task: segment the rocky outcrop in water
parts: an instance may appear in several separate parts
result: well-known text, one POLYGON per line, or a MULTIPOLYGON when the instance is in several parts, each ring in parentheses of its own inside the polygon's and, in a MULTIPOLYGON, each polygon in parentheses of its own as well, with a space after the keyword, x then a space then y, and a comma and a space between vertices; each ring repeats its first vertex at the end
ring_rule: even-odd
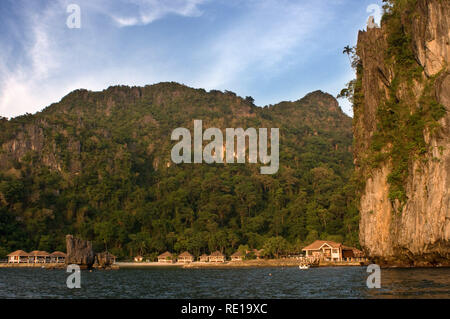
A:
POLYGON ((357 80, 360 87, 360 102, 355 104, 354 130, 355 162, 357 171, 364 182, 360 195, 360 242, 367 254, 378 263, 390 266, 429 266, 450 265, 450 53, 450 1, 418 0, 409 2, 400 12, 398 25, 388 21, 380 27, 359 32, 357 48, 361 68, 357 80), (408 151, 405 167, 400 167, 393 151, 404 138, 404 150, 408 151), (448 111, 442 115, 430 114, 437 120, 425 122, 425 109, 438 110, 437 103, 448 111), (392 138, 385 144, 376 145, 376 138, 382 138, 387 136, 392 138), (407 36, 395 38, 393 33, 403 29, 407 36), (411 48, 413 63, 406 60, 408 54, 401 55, 411 48), (398 124, 401 118, 406 119, 400 130, 398 124), (422 122, 426 123, 423 129, 416 130, 413 123, 420 129, 422 122), (387 56, 396 52, 398 56, 387 56), (416 68, 410 68, 415 63, 416 68))
POLYGON ((94 268, 103 269, 107 269, 111 267, 113 265, 114 261, 114 257, 108 252, 103 252, 101 253, 97 253, 95 257, 95 262, 93 266, 94 268))
POLYGON ((77 238, 75 238, 71 235, 66 235, 66 241, 67 251, 66 264, 76 264, 84 267, 91 268, 95 261, 95 255, 92 246, 91 242, 77 238))

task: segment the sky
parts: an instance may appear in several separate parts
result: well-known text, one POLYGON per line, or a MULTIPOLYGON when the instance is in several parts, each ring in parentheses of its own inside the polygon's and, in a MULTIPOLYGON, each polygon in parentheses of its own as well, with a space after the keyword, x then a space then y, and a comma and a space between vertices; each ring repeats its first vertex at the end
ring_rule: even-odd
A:
MULTIPOLYGON (((77 88, 100 91, 114 85, 142 86, 167 81, 174 81, 196 88, 230 90, 241 96, 252 96, 258 106, 298 100, 311 91, 320 90, 336 96, 348 81, 355 77, 347 55, 341 53, 345 45, 356 46, 358 30, 364 30, 370 14, 379 22, 382 0, 76 0, 0 0, 0 116, 9 118, 40 111, 77 88), (72 3, 79 8, 79 20, 74 19, 77 12, 72 10, 72 3), (72 27, 80 20, 79 28, 72 27)), ((346 114, 353 115, 350 102, 340 99, 340 105, 346 114)))

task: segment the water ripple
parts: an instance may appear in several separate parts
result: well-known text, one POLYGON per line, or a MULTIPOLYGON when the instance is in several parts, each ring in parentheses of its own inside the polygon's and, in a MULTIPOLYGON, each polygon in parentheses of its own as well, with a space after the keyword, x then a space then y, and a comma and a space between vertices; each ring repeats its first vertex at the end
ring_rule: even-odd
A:
POLYGON ((231 269, 189 269, 173 268, 123 269, 116 271, 81 271, 81 289, 67 289, 66 280, 69 274, 62 270, 28 269, 16 269, 4 268, 0 269, 0 298, 186 298, 284 298, 288 299, 297 298, 450 298, 450 269, 382 269, 381 278, 382 289, 368 289, 366 285, 367 273, 365 267, 337 267, 335 268, 314 268, 304 271, 294 268, 253 268, 231 269))

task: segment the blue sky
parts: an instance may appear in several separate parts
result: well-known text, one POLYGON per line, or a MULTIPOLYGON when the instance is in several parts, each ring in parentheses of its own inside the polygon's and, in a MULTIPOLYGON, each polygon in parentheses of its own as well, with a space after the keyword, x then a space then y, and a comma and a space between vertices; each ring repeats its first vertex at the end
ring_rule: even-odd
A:
MULTIPOLYGON (((0 0, 0 116, 12 117, 27 113, 34 113, 59 100, 74 89, 82 88, 98 91, 113 85, 144 85, 167 81, 175 81, 192 87, 233 91, 242 96, 253 96, 257 105, 262 106, 288 100, 297 100, 309 92, 319 89, 336 95, 354 75, 347 56, 341 53, 345 45, 355 45, 358 31, 364 29, 369 15, 368 8, 371 4, 382 5, 381 0, 149 0, 33 0, 0 0), (67 28, 67 6, 73 3, 79 5, 81 12, 81 29, 67 28)), ((346 100, 339 100, 343 110, 351 116, 351 105, 346 100)))

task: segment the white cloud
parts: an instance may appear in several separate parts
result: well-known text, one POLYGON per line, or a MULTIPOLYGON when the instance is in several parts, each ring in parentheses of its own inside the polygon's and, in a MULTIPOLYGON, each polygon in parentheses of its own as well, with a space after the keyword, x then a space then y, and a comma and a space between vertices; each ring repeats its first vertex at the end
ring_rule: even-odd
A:
POLYGON ((289 67, 293 63, 302 63, 311 50, 311 40, 307 42, 319 27, 325 25, 330 18, 330 10, 323 10, 322 1, 314 1, 314 3, 302 2, 281 1, 266 0, 252 3, 249 13, 236 22, 234 26, 216 38, 209 49, 204 51, 212 62, 204 76, 198 80, 198 85, 207 88, 231 87, 237 82, 241 83, 246 80, 245 75, 250 68, 254 75, 264 73, 273 76, 289 67))
POLYGON ((244 92, 248 83, 254 83, 256 77, 266 77, 270 79, 299 64, 307 63, 307 57, 316 49, 313 38, 321 27, 326 26, 332 18, 333 12, 327 9, 325 0, 308 1, 263 0, 238 2, 240 16, 227 18, 227 24, 218 26, 213 36, 203 39, 184 53, 182 60, 168 58, 164 47, 144 47, 118 55, 118 44, 126 46, 126 39, 119 38, 124 29, 116 28, 149 23, 170 14, 186 16, 198 16, 202 14, 199 7, 206 0, 121 0, 113 2, 104 0, 91 1, 77 0, 81 8, 82 20, 82 30, 70 30, 65 27, 66 9, 71 0, 60 0, 51 3, 46 9, 38 12, 30 9, 20 27, 27 28, 28 39, 18 40, 24 57, 16 57, 0 39, 0 115, 11 117, 29 112, 33 113, 59 100, 72 90, 79 88, 101 90, 110 85, 143 85, 163 81, 177 81, 192 86, 210 89, 227 89, 244 92), (106 23, 101 17, 115 17, 116 25, 106 23), (12 65, 9 61, 13 61, 18 67, 12 65))
MULTIPOLYGON (((47 104, 54 95, 49 92, 44 84, 52 72, 58 69, 59 63, 57 56, 57 46, 54 44, 49 36, 49 25, 47 22, 54 18, 54 12, 50 8, 39 15, 31 11, 23 14, 29 24, 27 31, 29 37, 22 39, 18 39, 18 44, 26 54, 22 59, 26 62, 12 67, 5 64, 1 63, 2 76, 0 84, 0 114, 9 117, 15 116, 29 112, 35 112, 47 104)), ((14 54, 12 50, 2 50, 0 57, 2 61, 11 60, 11 56, 14 54)))
POLYGON ((50 72, 58 67, 59 63, 56 58, 54 54, 55 53, 54 46, 51 45, 49 37, 45 28, 40 25, 36 24, 33 32, 34 34, 34 43, 30 49, 29 48, 31 63, 31 67, 33 71, 33 77, 37 79, 44 79, 48 77, 50 72))
POLYGON ((121 0, 122 4, 129 7, 127 14, 122 13, 121 9, 119 13, 116 7, 108 7, 109 14, 118 25, 122 27, 125 27, 137 25, 145 25, 162 18, 169 14, 174 14, 189 17, 196 17, 201 15, 202 13, 198 6, 206 1, 204 0, 169 0, 171 1, 163 0, 121 0))
MULTIPOLYGON (((95 40, 100 29, 105 33, 105 26, 100 26, 88 18, 97 15, 115 17, 120 26, 128 26, 140 24, 146 24, 161 18, 168 14, 176 14, 186 16, 197 16, 202 13, 197 6, 205 0, 178 0, 172 1, 150 0, 121 0, 113 4, 108 0, 89 1, 79 0, 82 18, 92 23, 85 23, 80 31, 66 29, 65 21, 67 17, 66 8, 72 1, 66 0, 51 1, 46 7, 41 7, 37 10, 31 6, 24 6, 20 13, 23 20, 12 26, 14 30, 22 27, 27 38, 16 37, 17 43, 0 42, 0 102, 0 116, 13 117, 26 113, 34 113, 51 104, 58 101, 70 91, 79 88, 84 88, 93 90, 105 88, 109 85, 126 84, 147 84, 154 78, 148 74, 144 77, 141 69, 128 70, 125 66, 115 64, 102 69, 102 63, 106 66, 111 56, 108 50, 109 43, 95 40), (11 45, 20 46, 21 56, 15 56, 11 45), (82 41, 75 35, 70 41, 66 38, 77 33, 85 32, 82 41), (131 14, 127 17, 120 17, 120 11, 131 14)), ((114 30, 110 29, 109 34, 114 35, 114 30)), ((155 70, 154 74, 164 74, 155 70)))

